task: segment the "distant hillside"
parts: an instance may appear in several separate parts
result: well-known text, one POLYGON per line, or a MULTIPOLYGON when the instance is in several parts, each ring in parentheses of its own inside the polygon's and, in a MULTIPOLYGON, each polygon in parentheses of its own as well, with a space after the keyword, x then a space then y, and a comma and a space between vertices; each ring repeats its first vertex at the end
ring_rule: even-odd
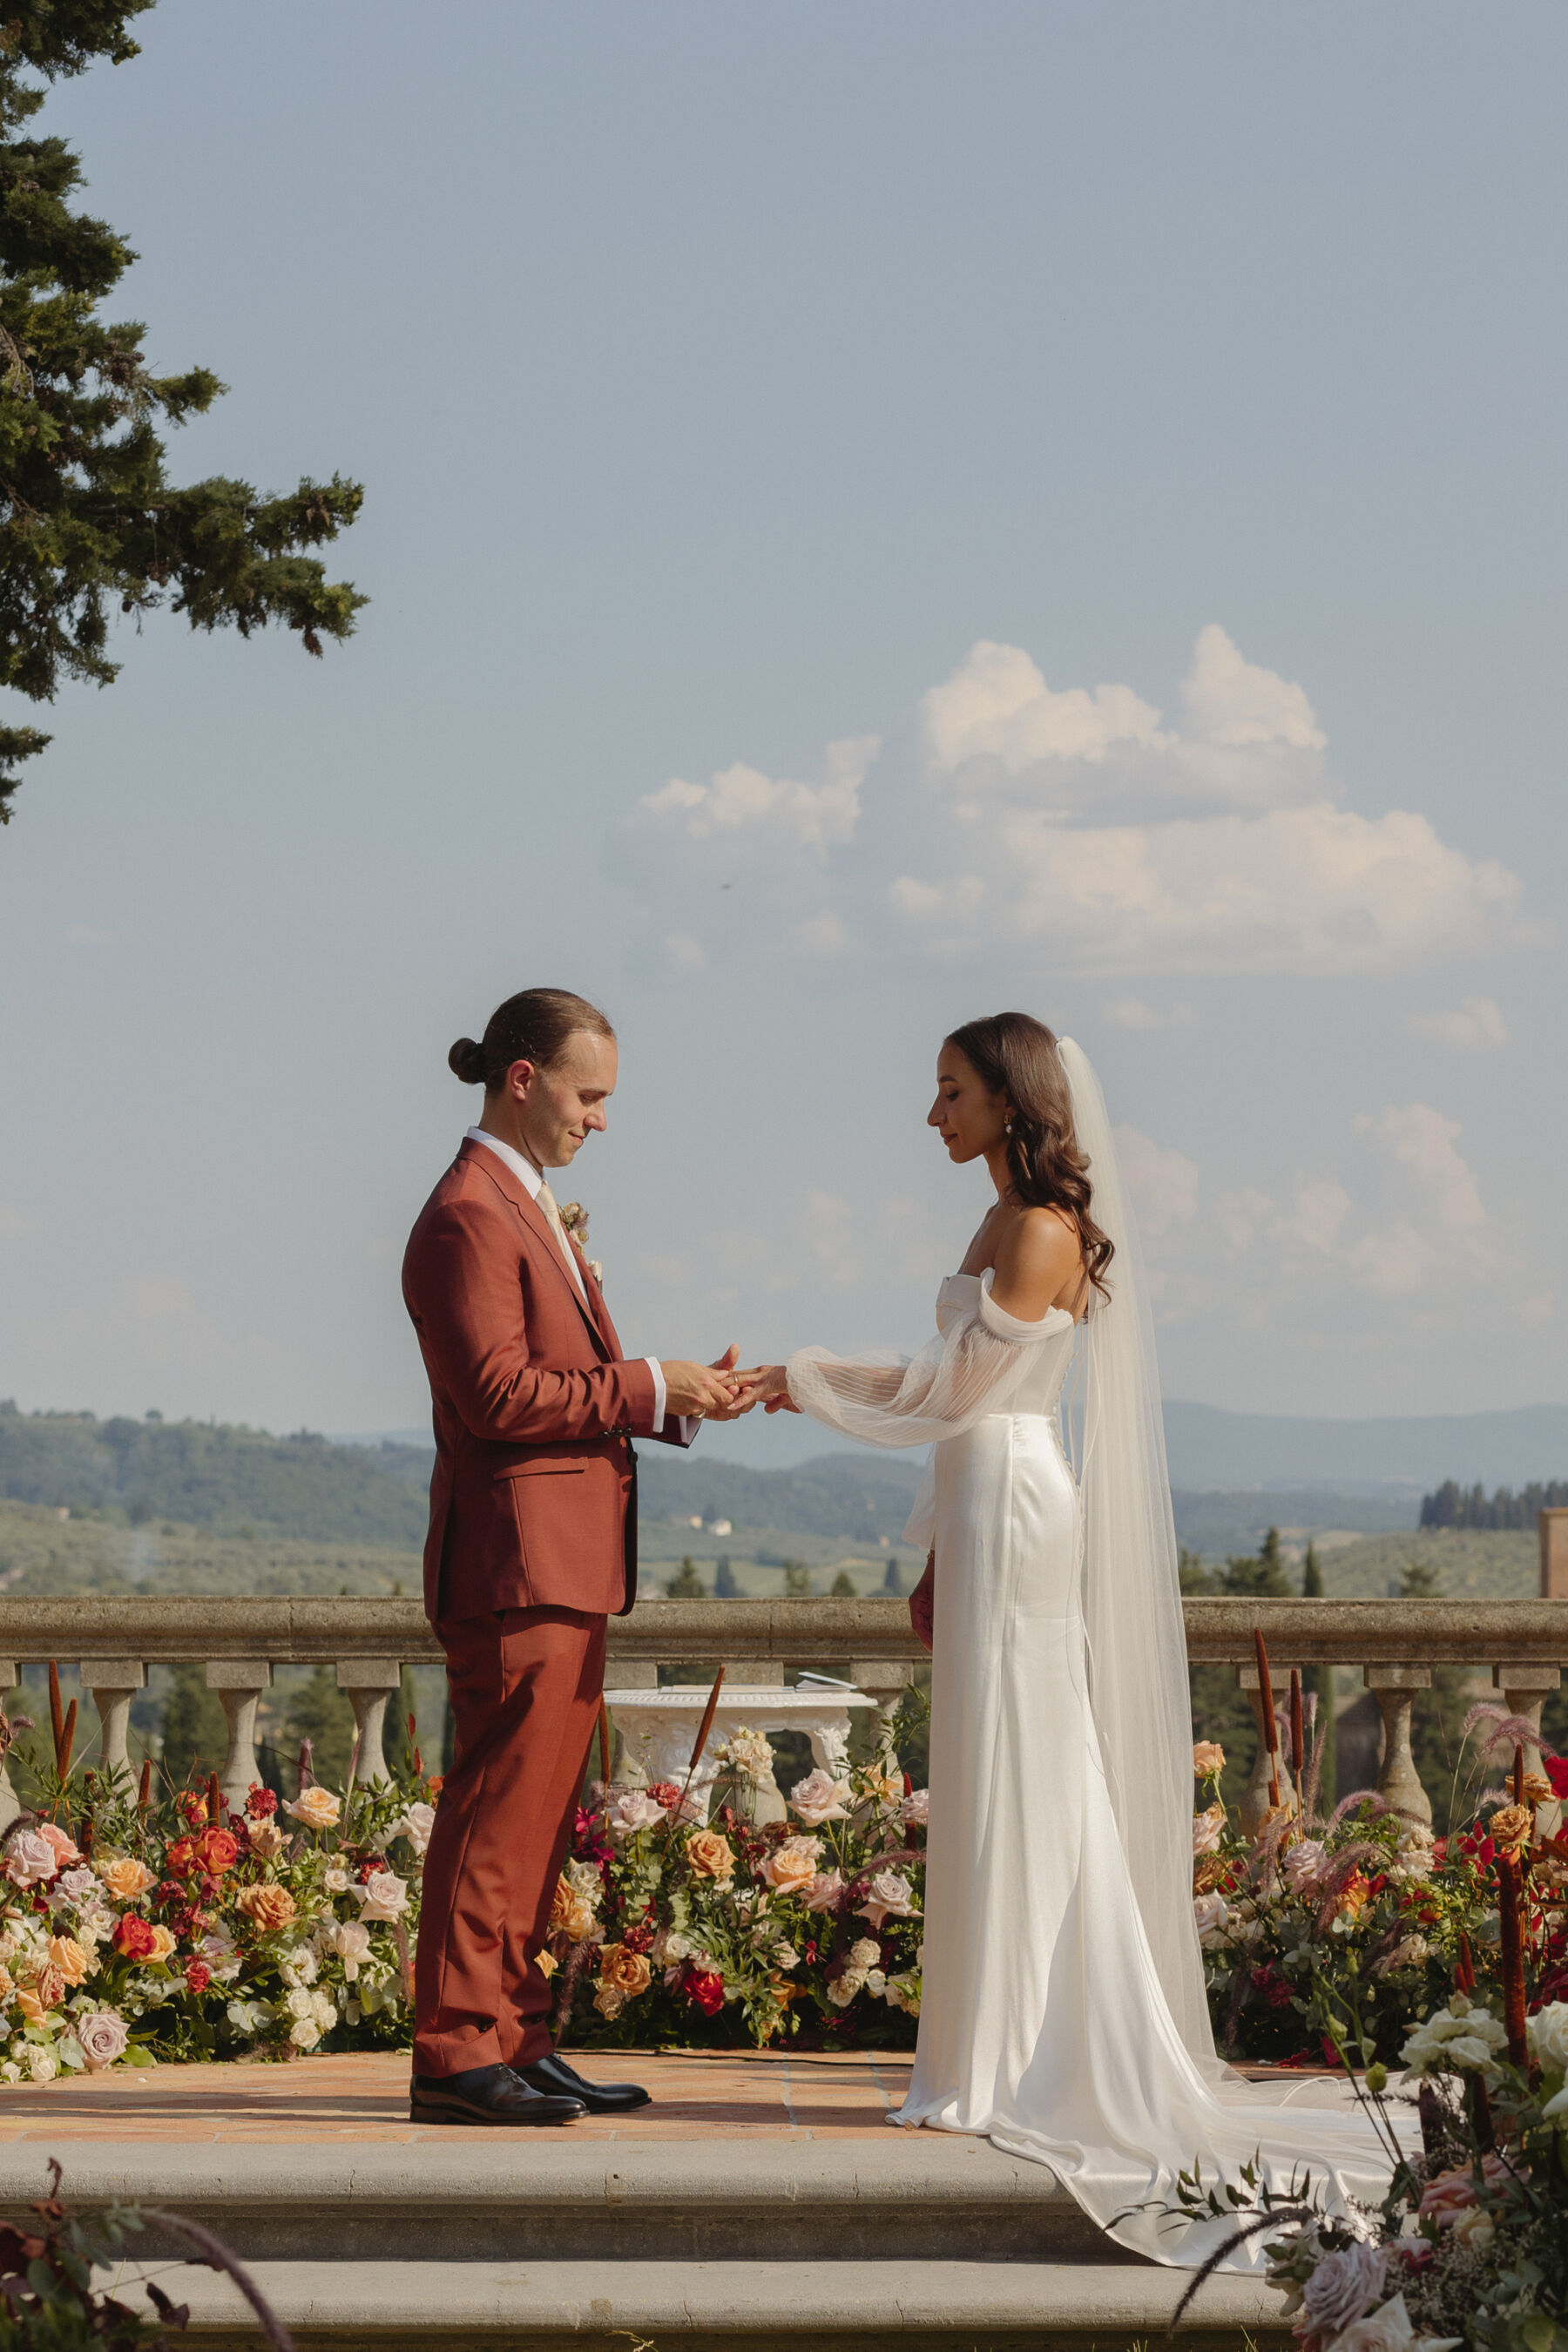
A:
POLYGON ((1164 1417, 1172 1480, 1185 1490, 1327 1486, 1342 1493, 1405 1484, 1421 1493, 1448 1480, 1514 1486, 1568 1475, 1568 1405, 1543 1405, 1458 1416, 1324 1419, 1241 1413, 1180 1401, 1166 1401, 1164 1417))
POLYGON ((227 1537, 207 1530, 155 1521, 138 1528, 99 1517, 61 1519, 58 1509, 0 1500, 0 1593, 48 1595, 135 1591, 159 1595, 255 1596, 417 1595, 421 1589, 421 1561, 417 1551, 301 1540, 279 1537, 227 1537))
POLYGON ((1436 1596, 1458 1600, 1535 1598, 1539 1590, 1539 1547, 1534 1533, 1423 1529, 1398 1536, 1373 1537, 1321 1549, 1320 1554, 1327 1596, 1342 1599, 1383 1599, 1398 1595, 1402 1572, 1412 1564, 1430 1569, 1436 1575, 1436 1596))
POLYGON ((42 1506, 121 1513, 134 1525, 167 1520, 237 1535, 247 1529, 312 1540, 411 1548, 422 1544, 427 1517, 416 1451, 339 1445, 306 1433, 282 1439, 245 1427, 52 1413, 22 1414, 10 1403, 0 1403, 0 1496, 42 1506))

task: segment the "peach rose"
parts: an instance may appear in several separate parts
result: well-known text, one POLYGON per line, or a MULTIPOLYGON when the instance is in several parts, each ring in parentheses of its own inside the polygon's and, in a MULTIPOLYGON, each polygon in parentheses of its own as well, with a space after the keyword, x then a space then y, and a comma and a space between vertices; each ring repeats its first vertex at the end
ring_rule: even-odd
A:
POLYGON ((82 1863, 84 1857, 80 1850, 67 1832, 52 1822, 38 1823, 37 1832, 54 1850, 59 1869, 65 1869, 82 1863))
POLYGON ((114 1900, 122 1903, 133 1901, 155 1884, 155 1874, 141 1862, 132 1858, 121 1856, 100 1864, 98 1874, 106 1890, 114 1900))
POLYGON ((292 1921, 296 1915, 294 1895, 286 1888, 270 1883, 241 1888, 236 1897, 237 1907, 251 1918, 258 1930, 265 1933, 276 1932, 292 1921))
POLYGON ((583 1940, 588 1934, 595 1919, 593 1906, 584 1895, 563 1875, 558 1881, 552 1896, 550 1921, 551 1932, 563 1934, 574 1943, 583 1940))
POLYGON ((695 1874, 725 1883, 732 1878, 735 1866, 735 1855, 728 1841, 717 1831, 706 1828, 694 1831, 686 1837, 684 1849, 689 1863, 695 1874))
POLYGON ((70 1937, 58 1937, 50 1939, 48 1946, 49 1960, 58 1970, 66 1986, 76 1987, 84 1980, 89 1969, 88 1956, 79 1943, 70 1937))
POLYGON ((630 1952, 623 1943, 603 1946, 599 1955, 599 1982, 605 1990, 617 1994, 624 2000, 637 1997, 647 1990, 651 1979, 650 1963, 646 1954, 630 1952))
POLYGON ((271 1819, 251 1821, 247 1825, 247 1833, 251 1852, 262 1860, 270 1860, 280 1852, 285 1842, 284 1834, 271 1819))
POLYGON ((177 1939, 172 1930, 161 1924, 153 1926, 153 1947, 147 1957, 150 1964, 159 1964, 168 1960, 176 1949, 177 1939))
POLYGON ((1205 1779, 1223 1771, 1226 1760, 1223 1748, 1218 1742, 1204 1741, 1194 1744, 1193 1751, 1193 1769, 1195 1778, 1205 1779))
POLYGON ((802 1895, 813 1885, 821 1851, 820 1842, 812 1838, 793 1836, 786 1839, 762 1864, 762 1874, 773 1887, 784 1894, 802 1895))
POLYGON ((304 1788, 296 1799, 285 1802, 283 1810, 309 1829, 319 1832, 337 1826, 342 1811, 341 1801, 335 1794, 317 1783, 304 1788))
POLYGON ((1499 1850, 1515 1859, 1530 1840, 1533 1824, 1530 1809, 1521 1805, 1510 1805, 1495 1812, 1487 1826, 1499 1850))

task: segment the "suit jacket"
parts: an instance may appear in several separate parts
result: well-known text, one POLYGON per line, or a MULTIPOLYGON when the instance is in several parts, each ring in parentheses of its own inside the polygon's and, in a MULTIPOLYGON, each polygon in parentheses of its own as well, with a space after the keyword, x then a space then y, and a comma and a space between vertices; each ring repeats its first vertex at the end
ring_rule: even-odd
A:
MULTIPOLYGON (((646 1361, 626 1362, 600 1289, 574 1242, 586 1297, 579 1293, 543 1213, 514 1173, 484 1146, 467 1140, 416 1220, 404 1258, 403 1288, 430 1381, 437 1453, 424 1568, 425 1606, 433 1622, 540 1604, 622 1615, 632 1608, 637 1586, 635 1454, 628 1440, 632 1426, 647 1432, 654 1402, 654 1378, 646 1361)), ((684 1444, 678 1423, 656 1435, 684 1444)))

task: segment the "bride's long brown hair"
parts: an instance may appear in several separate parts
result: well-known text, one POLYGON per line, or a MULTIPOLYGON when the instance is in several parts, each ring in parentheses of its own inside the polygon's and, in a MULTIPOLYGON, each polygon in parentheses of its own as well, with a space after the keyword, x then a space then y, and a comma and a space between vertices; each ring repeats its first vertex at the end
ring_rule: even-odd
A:
POLYGON ((1078 1232, 1086 1274, 1102 1298, 1110 1295, 1104 1276, 1114 1254, 1112 1243, 1092 1218, 1089 1161, 1078 1146, 1073 1126, 1070 1087, 1059 1056, 1055 1034, 1026 1013, 1009 1012, 967 1023, 949 1034, 947 1041, 964 1055, 991 1093, 1005 1096, 1012 1115, 1005 1152, 1013 1193, 1026 1205, 1051 1208, 1070 1217, 1078 1232))

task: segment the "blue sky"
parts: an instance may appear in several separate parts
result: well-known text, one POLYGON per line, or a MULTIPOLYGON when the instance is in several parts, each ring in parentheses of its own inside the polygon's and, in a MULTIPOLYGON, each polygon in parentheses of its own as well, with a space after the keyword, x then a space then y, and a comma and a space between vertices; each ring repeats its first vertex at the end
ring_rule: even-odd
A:
POLYGON ((569 10, 458 0, 437 17, 395 0, 245 8, 161 0, 136 61, 61 89, 45 119, 81 145, 94 204, 143 254, 115 310, 146 320, 155 364, 209 363, 234 389, 173 447, 180 476, 230 470, 269 488, 340 468, 368 489, 336 567, 373 597, 355 640, 312 664, 292 640, 198 639, 168 616, 121 635, 121 682, 63 696, 0 851, 7 1113, 0 1137, 0 1390, 23 1402, 355 1429, 416 1423, 424 1392, 395 1280, 405 1230, 473 1110, 444 1053, 514 986, 556 981, 604 1002, 624 1039, 613 1125, 576 1168, 626 1342, 664 1353, 919 1341, 984 1196, 923 1131, 936 1045, 958 1019, 1017 1003, 1078 1037, 1100 1065, 1143 1200, 1168 1391, 1246 1410, 1449 1412, 1566 1397, 1562 1092, 1563 152, 1558 121, 1568 25, 1548 6, 889 5, 569 10))

